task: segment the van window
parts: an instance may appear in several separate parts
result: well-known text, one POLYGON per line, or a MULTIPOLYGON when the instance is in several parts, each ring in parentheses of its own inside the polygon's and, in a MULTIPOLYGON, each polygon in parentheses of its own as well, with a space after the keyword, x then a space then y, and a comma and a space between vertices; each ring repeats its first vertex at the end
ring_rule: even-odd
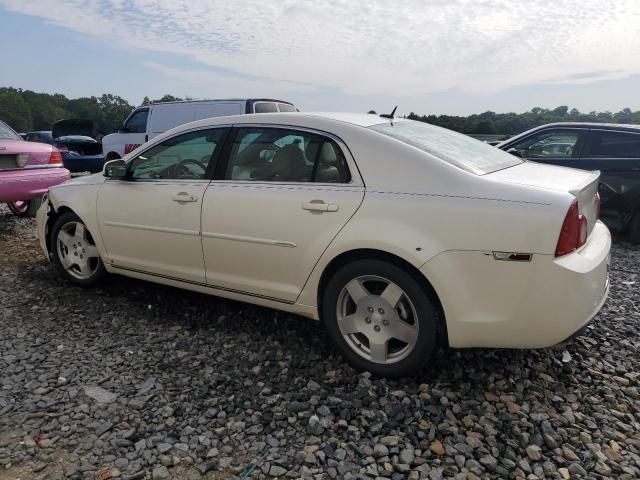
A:
POLYGON ((257 113, 267 113, 278 112, 277 107, 275 103, 271 102, 256 102, 254 105, 254 112, 257 113))
POLYGON ((144 133, 146 132, 148 113, 148 109, 143 109, 135 112, 129 117, 124 126, 128 134, 129 133, 144 133))
POLYGON ((295 112, 297 111, 295 107, 292 105, 284 103, 278 103, 278 107, 280 112, 295 112))

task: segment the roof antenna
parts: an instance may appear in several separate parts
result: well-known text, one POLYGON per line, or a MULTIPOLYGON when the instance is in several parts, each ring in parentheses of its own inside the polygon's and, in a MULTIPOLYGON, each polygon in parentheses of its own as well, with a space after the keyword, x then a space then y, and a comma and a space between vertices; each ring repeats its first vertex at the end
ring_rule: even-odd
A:
POLYGON ((397 106, 395 106, 395 107, 390 114, 380 114, 380 117, 385 118, 394 119, 394 115, 397 109, 397 106))

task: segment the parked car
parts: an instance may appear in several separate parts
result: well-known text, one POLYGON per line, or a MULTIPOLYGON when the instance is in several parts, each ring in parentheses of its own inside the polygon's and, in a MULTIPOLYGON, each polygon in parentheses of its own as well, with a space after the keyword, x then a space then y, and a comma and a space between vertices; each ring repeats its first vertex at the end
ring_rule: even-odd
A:
POLYGON ((597 170, 601 171, 599 190, 602 203, 602 220, 613 230, 628 232, 631 240, 640 244, 640 125, 624 125, 589 123, 557 123, 546 125, 529 130, 498 145, 499 148, 523 158, 537 162, 590 170, 597 170))
POLYGON ((0 120, 0 203, 6 203, 13 213, 20 216, 34 216, 41 203, 42 196, 49 187, 62 183, 70 178, 70 172, 63 167, 61 154, 56 148, 46 144, 26 142, 12 129, 5 123, 0 120))
POLYGON ((28 141, 46 143, 56 146, 62 154, 64 166, 72 172, 97 172, 101 171, 105 161, 102 151, 101 143, 96 139, 98 135, 93 122, 89 120, 68 119, 59 121, 53 124, 51 131, 36 131, 27 133, 25 139, 28 141))
POLYGON ((122 127, 118 132, 106 136, 102 138, 103 154, 107 160, 118 159, 132 151, 142 144, 160 134, 177 126, 196 120, 213 117, 254 113, 293 112, 298 110, 292 103, 283 100, 265 99, 231 99, 229 100, 208 100, 165 102, 142 106, 134 110, 124 122, 122 127))
POLYGON ((70 282, 93 286, 110 272, 271 307, 321 320, 341 352, 356 367, 382 375, 407 375, 426 364, 439 344, 457 347, 535 348, 559 344, 584 327, 599 311, 607 297, 611 239, 608 230, 598 219, 598 173, 526 162, 467 136, 421 122, 362 114, 322 114, 283 113, 205 119, 168 131, 126 157, 106 164, 103 175, 86 176, 50 189, 47 204, 38 211, 37 227, 42 249, 70 282))

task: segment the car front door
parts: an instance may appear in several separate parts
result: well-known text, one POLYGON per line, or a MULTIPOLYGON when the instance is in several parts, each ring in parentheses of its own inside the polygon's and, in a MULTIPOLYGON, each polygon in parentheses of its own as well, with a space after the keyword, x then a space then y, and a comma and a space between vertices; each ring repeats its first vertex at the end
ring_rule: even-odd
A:
POLYGON ((227 146, 226 161, 221 163, 203 201, 202 226, 202 240, 207 282, 214 287, 289 302, 296 300, 314 266, 328 245, 359 207, 364 196, 364 187, 351 158, 339 140, 319 133, 297 129, 247 126, 234 129, 227 146))
POLYGON ((514 150, 517 155, 532 161, 562 166, 576 167, 576 162, 579 158, 581 149, 585 139, 587 130, 574 129, 568 128, 550 128, 535 133, 506 146, 504 149, 510 152, 514 150))
POLYGON ((199 283, 205 283, 205 279, 200 230, 200 224, 202 201, 228 130, 224 127, 183 133, 155 144, 127 163, 127 177, 123 179, 107 179, 98 191, 97 210, 101 233, 107 252, 107 260, 114 268, 125 269, 199 283))

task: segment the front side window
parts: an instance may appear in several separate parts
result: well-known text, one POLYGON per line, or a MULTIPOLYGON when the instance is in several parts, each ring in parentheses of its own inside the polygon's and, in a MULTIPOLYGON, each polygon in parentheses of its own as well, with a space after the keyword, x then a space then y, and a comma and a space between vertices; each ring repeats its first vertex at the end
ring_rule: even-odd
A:
POLYGON ((197 180, 206 179, 210 163, 215 162, 221 148, 227 130, 222 128, 207 130, 202 130, 188 133, 169 138, 149 149, 130 162, 129 177, 135 179, 164 179, 197 180))
POLYGON ((640 134, 622 132, 604 131, 591 131, 591 139, 582 156, 588 158, 640 158, 640 134))
POLYGON ((254 104, 254 112, 257 113, 269 113, 278 112, 277 107, 275 103, 271 102, 258 102, 254 104))
POLYGON ((333 140, 313 133, 276 128, 239 128, 231 149, 225 179, 251 181, 289 182, 347 183, 351 180, 343 152, 333 140))
POLYGON ((126 122, 124 126, 127 133, 145 133, 147 128, 148 108, 143 110, 139 110, 133 113, 126 122))
POLYGON ((391 122, 371 126, 370 129, 398 140, 421 150, 453 165, 479 175, 486 174, 522 163, 522 160, 501 150, 463 134, 422 122, 407 120, 395 120, 391 122))
POLYGON ((555 131, 545 131, 523 140, 517 143, 512 146, 525 158, 533 160, 543 158, 569 158, 573 156, 575 148, 579 138, 579 133, 575 131, 565 130, 557 130, 555 131))

